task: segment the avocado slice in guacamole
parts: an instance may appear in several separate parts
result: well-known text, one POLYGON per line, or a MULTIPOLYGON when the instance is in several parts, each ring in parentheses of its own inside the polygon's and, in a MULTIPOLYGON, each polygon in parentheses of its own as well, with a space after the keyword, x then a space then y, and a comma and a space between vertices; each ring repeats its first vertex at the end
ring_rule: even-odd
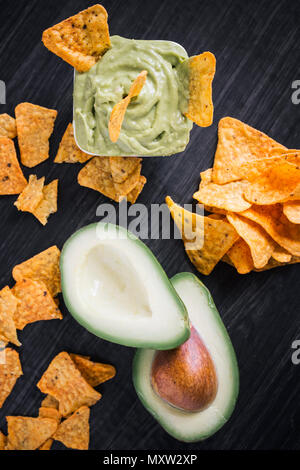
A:
POLYGON ((80 73, 75 71, 74 88, 74 133, 78 146, 85 152, 105 156, 159 156, 170 155, 181 152, 185 149, 189 141, 189 137, 193 124, 184 114, 187 110, 189 95, 189 84, 188 55, 184 48, 175 42, 155 40, 140 40, 128 39, 118 36, 111 36, 111 47, 103 56, 88 72, 80 73), (128 95, 131 84, 142 70, 148 71, 146 82, 140 94, 129 105, 123 123, 120 135, 116 143, 111 142, 108 133, 108 124, 112 109, 119 102, 128 95))

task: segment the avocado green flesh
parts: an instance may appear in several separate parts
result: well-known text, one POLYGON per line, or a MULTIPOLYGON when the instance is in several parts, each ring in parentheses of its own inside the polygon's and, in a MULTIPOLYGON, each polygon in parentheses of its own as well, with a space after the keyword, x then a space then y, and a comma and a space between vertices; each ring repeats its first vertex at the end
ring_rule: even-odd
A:
POLYGON ((124 345, 160 349, 170 349, 183 343, 190 335, 188 316, 184 305, 166 275, 160 264, 145 244, 123 228, 110 224, 99 223, 86 226, 71 236, 64 245, 61 256, 61 272, 62 292, 67 308, 75 319, 88 330, 101 338, 124 345))
POLYGON ((211 405, 199 412, 187 412, 176 408, 163 401, 154 391, 151 385, 151 371, 153 359, 155 354, 155 350, 138 350, 135 355, 133 367, 133 380, 136 391, 140 399, 146 408, 169 434, 179 440, 186 442, 196 442, 208 438, 223 426, 232 414, 239 391, 239 376, 238 367, 234 350, 227 332, 214 304, 210 294, 206 287, 192 273, 182 273, 177 275, 171 280, 177 292, 186 305, 191 323, 196 328, 211 356, 216 370, 218 381, 217 395, 211 405))
POLYGON ((189 134, 193 124, 184 114, 188 103, 188 81, 187 52, 179 45, 170 41, 157 41, 128 39, 117 36, 111 36, 111 47, 97 63, 88 72, 82 73, 75 72, 74 91, 74 130, 77 144, 84 152, 106 156, 156 156, 169 155, 183 151, 189 141, 189 134), (119 138, 116 143, 112 143, 108 134, 108 125, 111 112, 115 104, 121 101, 129 92, 130 86, 143 69, 148 72, 146 81, 138 97, 134 98, 128 106, 122 126, 119 138))

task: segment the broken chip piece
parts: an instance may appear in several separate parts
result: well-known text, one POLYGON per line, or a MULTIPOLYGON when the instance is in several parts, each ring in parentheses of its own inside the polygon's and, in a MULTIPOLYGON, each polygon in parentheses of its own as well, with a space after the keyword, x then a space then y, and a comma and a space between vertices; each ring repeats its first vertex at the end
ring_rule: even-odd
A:
POLYGON ((227 221, 214 219, 187 211, 173 202, 171 198, 167 196, 166 201, 171 214, 176 224, 181 232, 186 251, 191 261, 200 272, 207 275, 211 273, 215 266, 222 258, 239 237, 235 229, 227 221), (202 247, 189 249, 190 240, 188 239, 195 230, 195 236, 200 234, 200 240, 202 237, 202 247))
POLYGON ((10 139, 5 137, 1 137, 0 140, 0 195, 18 194, 22 192, 26 186, 27 182, 20 167, 17 157, 15 149, 14 142, 10 139))
POLYGON ((59 441, 63 443, 66 447, 74 449, 83 450, 88 450, 89 446, 89 440, 90 428, 89 424, 90 410, 87 406, 82 406, 77 410, 69 417, 60 424, 52 438, 59 441))
POLYGON ((43 199, 43 189, 44 185, 45 177, 39 179, 34 175, 29 175, 29 181, 27 185, 21 193, 18 198, 14 204, 18 209, 18 210, 32 213, 34 210, 43 199))
POLYGON ((84 163, 91 158, 91 155, 87 154, 80 150, 76 143, 74 136, 73 126, 71 122, 67 127, 67 128, 59 145, 59 149, 55 158, 54 163, 84 163))
POLYGON ((59 403, 59 411, 62 416, 66 416, 75 411, 82 406, 92 406, 101 398, 101 394, 97 392, 86 382, 70 357, 68 353, 62 352, 54 358, 38 383, 37 386, 43 393, 49 394, 57 399, 59 403))
POLYGON ((247 243, 241 238, 239 238, 227 252, 226 254, 222 259, 226 262, 230 262, 236 269, 239 274, 246 274, 254 269, 253 259, 252 258, 250 249, 247 243))
POLYGON ((5 137, 12 139, 13 139, 17 136, 16 123, 15 119, 9 115, 5 113, 4 114, 0 114, 0 138, 5 137))
POLYGON ((41 404, 41 407, 50 408, 52 408, 58 410, 59 406, 59 404, 57 400, 53 396, 49 395, 47 395, 44 399, 41 404))
POLYGON ((48 218, 51 214, 57 212, 57 202, 58 182, 58 178, 47 185, 43 186, 43 197, 42 199, 35 208, 32 213, 41 223, 43 225, 47 225, 48 218))
POLYGON ((27 324, 43 320, 63 319, 62 315, 46 286, 43 282, 24 278, 24 279, 17 281, 15 285, 12 289, 13 293, 20 301, 14 314, 14 319, 16 326, 16 328, 22 330, 27 324))
POLYGON ((57 428, 57 423, 55 420, 47 418, 36 418, 17 416, 6 416, 8 432, 7 441, 8 439, 8 450, 36 450, 48 439, 53 435, 57 428))
POLYGON ((60 251, 57 246, 54 245, 20 264, 16 265, 13 269, 12 274, 15 281, 22 281, 23 278, 27 278, 38 281, 44 282, 52 296, 56 296, 61 291, 60 280, 60 270, 59 265, 60 255, 60 251))
POLYGON ((0 361, 0 409, 5 401, 10 394, 14 387, 18 378, 23 374, 18 352, 10 348, 6 348, 3 353, 4 355, 4 361, 0 361))
POLYGON ((6 343, 10 342, 16 345, 16 346, 20 346, 21 344, 18 339, 16 330, 16 326, 14 320, 14 315, 18 305, 19 301, 13 294, 8 286, 5 286, 0 292, 0 340, 6 343))
POLYGON ((18 140, 22 164, 30 168, 39 164, 49 158, 49 139, 53 131, 55 119, 57 115, 57 111, 29 103, 24 102, 18 105, 15 110, 17 128, 18 140))
POLYGON ((45 46, 52 52, 74 67, 79 72, 84 72, 89 70, 100 58, 110 46, 110 40, 107 19, 107 12, 103 6, 96 4, 59 23, 43 32, 42 40, 45 46))
POLYGON ((114 377, 116 373, 116 369, 112 365, 100 363, 93 362, 79 355, 74 354, 70 354, 70 356, 73 361, 83 377, 87 382, 87 383, 93 387, 97 387, 98 385, 107 381, 114 377))
POLYGON ((144 69, 137 77, 133 82, 130 88, 128 95, 115 105, 112 110, 109 121, 108 125, 109 137, 114 144, 118 140, 125 115, 127 108, 129 105, 131 100, 139 95, 146 81, 147 76, 148 72, 144 69))

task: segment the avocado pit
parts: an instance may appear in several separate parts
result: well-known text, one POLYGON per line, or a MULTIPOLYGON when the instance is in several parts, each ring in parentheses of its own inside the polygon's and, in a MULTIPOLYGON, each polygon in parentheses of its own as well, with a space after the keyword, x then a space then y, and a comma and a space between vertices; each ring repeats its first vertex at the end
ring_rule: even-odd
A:
POLYGON ((184 343, 175 349, 163 351, 157 351, 152 362, 151 379, 151 383, 154 390, 158 396, 171 405, 182 410, 192 412, 201 411, 210 405, 216 396, 218 387, 217 375, 213 361, 206 347, 196 329, 192 325, 190 338, 184 343))

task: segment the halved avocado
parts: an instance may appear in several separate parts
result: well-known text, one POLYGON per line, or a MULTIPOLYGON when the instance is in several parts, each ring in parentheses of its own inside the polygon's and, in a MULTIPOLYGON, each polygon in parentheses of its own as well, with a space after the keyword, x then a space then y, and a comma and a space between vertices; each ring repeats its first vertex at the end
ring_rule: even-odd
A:
MULTIPOLYGON (((133 365, 133 380, 136 391, 141 401, 146 408, 170 435, 181 441, 188 442, 196 442, 208 438, 221 428, 230 417, 234 409, 239 389, 239 375, 237 362, 234 350, 227 332, 208 290, 192 273, 182 273, 175 276, 171 280, 177 292, 186 305, 191 323, 203 342, 212 360, 217 379, 217 387, 211 402, 203 409, 199 411, 189 411, 175 406, 161 397, 154 389, 153 376, 153 369, 156 356, 161 353, 160 360, 166 353, 166 357, 170 356, 170 351, 157 352, 153 350, 137 350, 133 365)), ((163 371, 162 377, 170 388, 169 378, 163 375, 172 369, 167 366, 163 371)), ((185 345, 180 346, 174 354, 178 352, 191 341, 193 341, 192 335, 185 345)), ((174 383, 181 381, 173 372, 174 383)), ((184 402, 184 394, 179 391, 179 398, 184 402)), ((196 363, 195 356, 192 355, 192 366, 196 363)), ((182 373, 180 366, 177 370, 179 375, 182 373)))
POLYGON ((62 290, 64 300, 69 311, 78 322, 95 335, 107 340, 123 345, 143 348, 168 349, 176 347, 188 339, 190 332, 188 316, 184 305, 160 264, 147 246, 132 234, 123 228, 112 224, 97 223, 86 226, 75 233, 68 239, 63 248, 60 262, 62 290))

